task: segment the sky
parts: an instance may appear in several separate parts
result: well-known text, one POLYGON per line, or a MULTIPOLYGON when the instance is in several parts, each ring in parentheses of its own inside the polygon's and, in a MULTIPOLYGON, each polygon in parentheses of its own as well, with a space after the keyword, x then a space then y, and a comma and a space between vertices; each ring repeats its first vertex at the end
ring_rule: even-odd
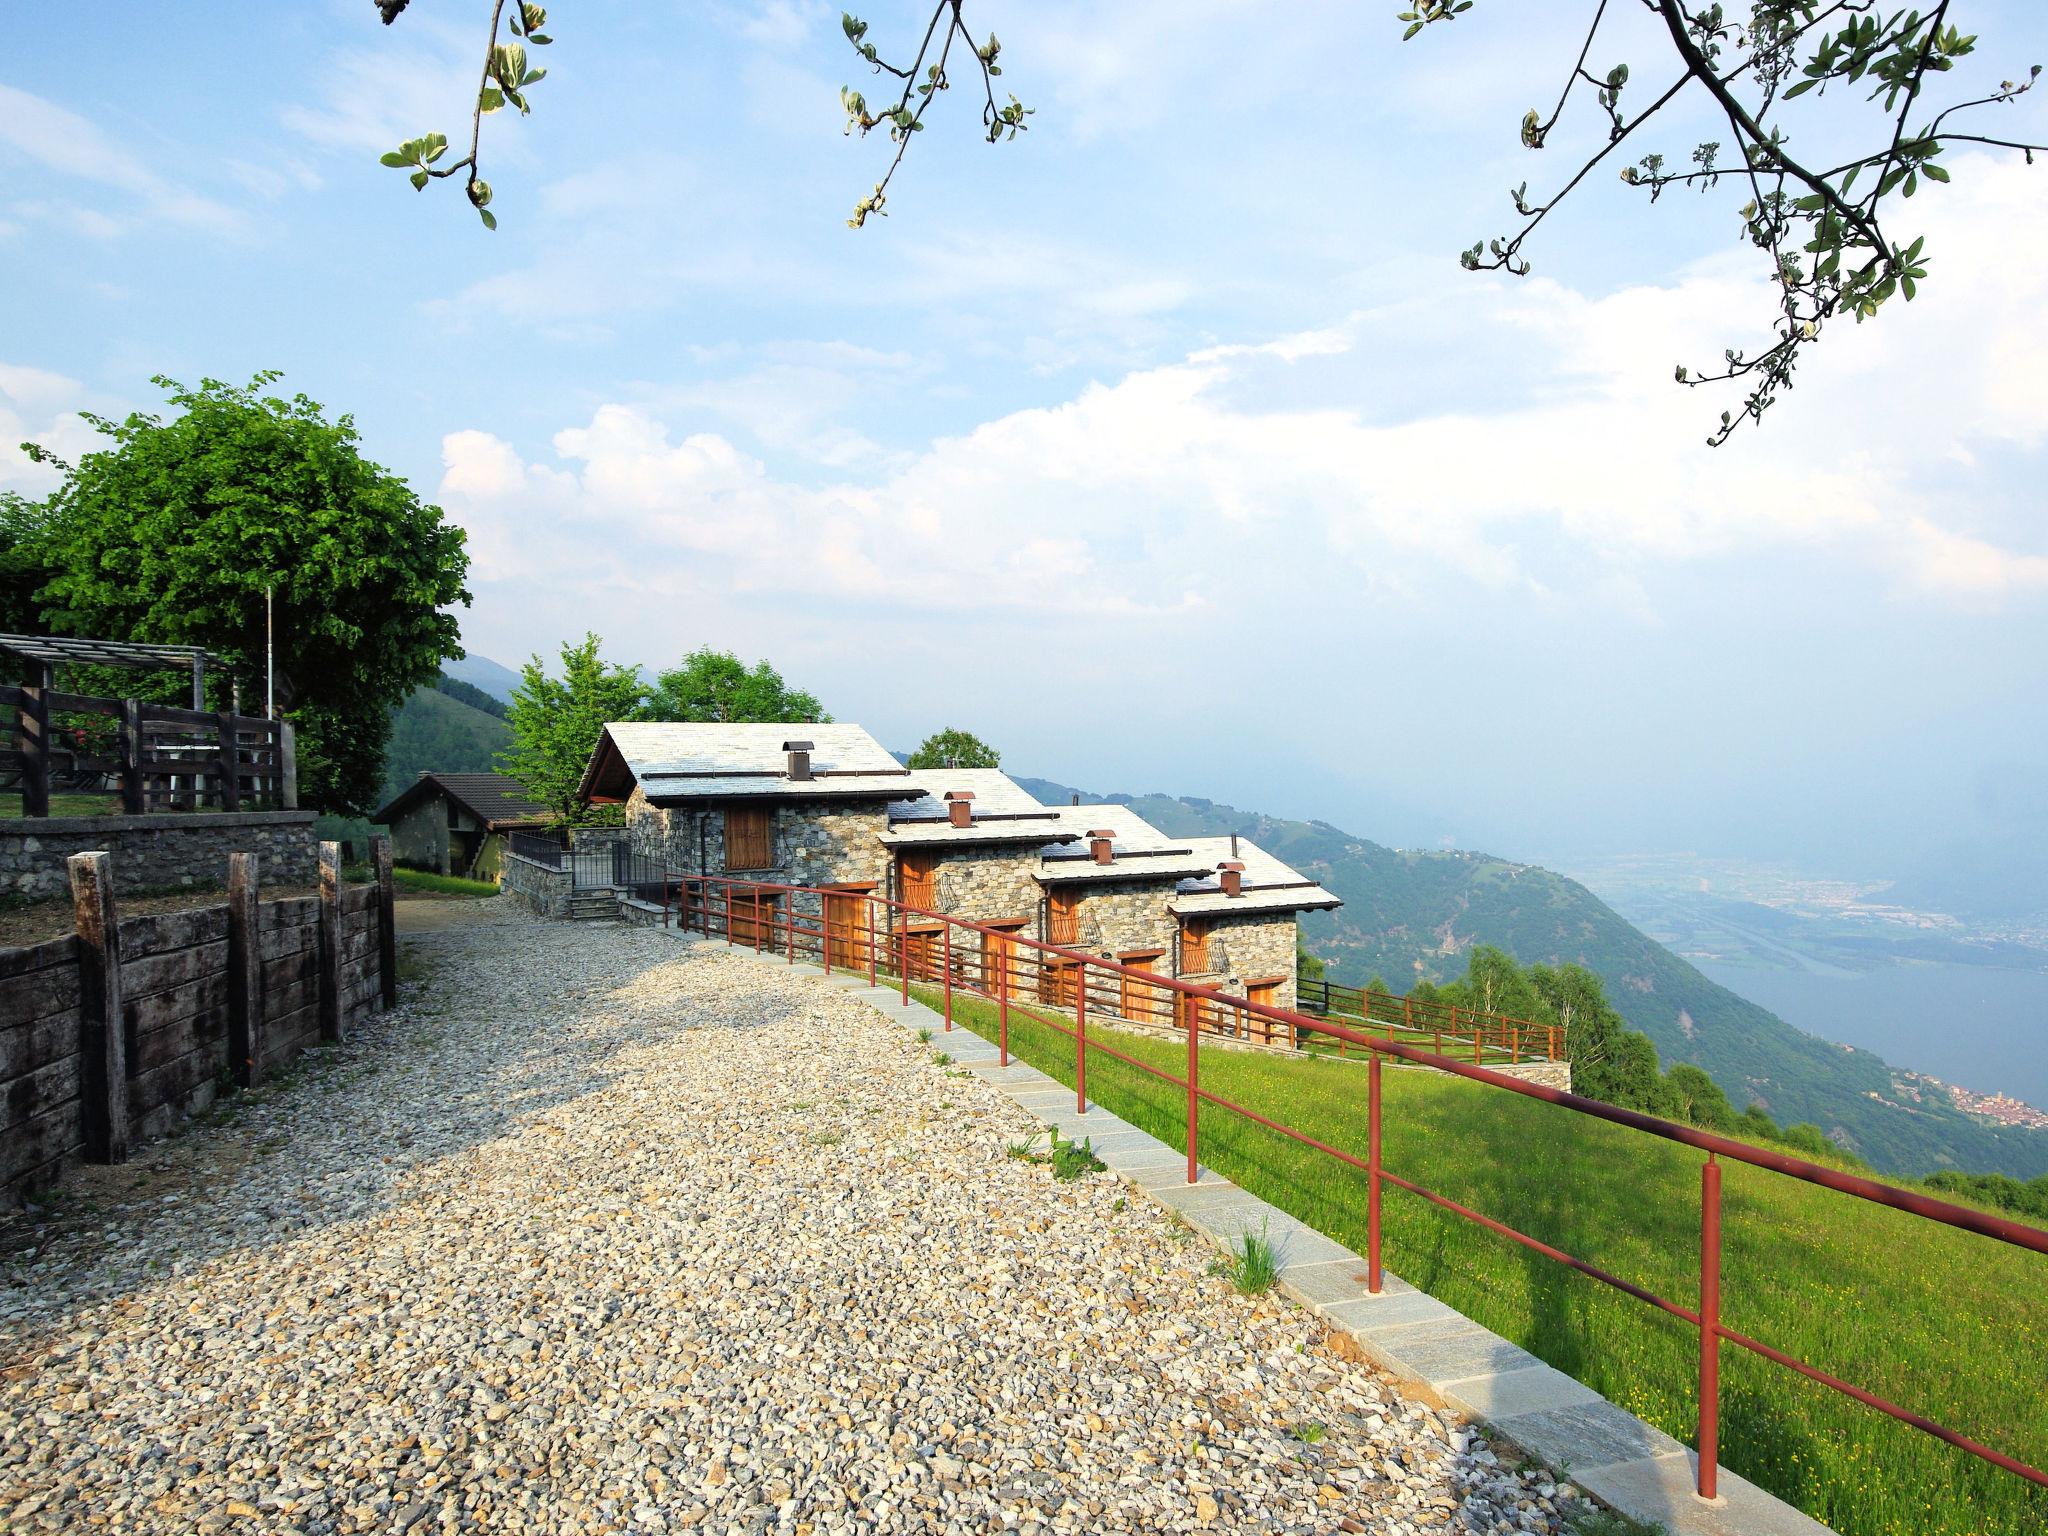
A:
MULTIPOLYGON (((934 107, 878 219, 846 227, 891 147, 842 133, 841 85, 880 95, 828 8, 802 2, 554 6, 531 118, 488 118, 483 149, 501 228, 486 233, 451 182, 417 195, 376 155, 430 128, 464 136, 488 7, 477 0, 418 0, 387 30, 369 0, 218 0, 201 11, 107 2, 12 17, 0 95, 0 489, 48 490, 14 442, 87 450, 79 413, 151 408, 154 376, 243 380, 263 368, 358 423, 367 450, 469 531, 468 647, 510 665, 595 630, 615 657, 657 668, 706 643, 761 657, 899 749, 946 725, 975 730, 1016 770, 1104 790, 1165 790, 1330 821, 1383 841, 1561 860, 1650 851, 1781 860, 1844 876, 1892 875, 2048 800, 2048 540, 2040 505, 2048 426, 2048 170, 1961 152, 1899 217, 1933 258, 1918 300, 1829 333, 1765 428, 1704 446, 1727 396, 1678 388, 1671 375, 1767 337, 1771 308, 1729 190, 1648 202, 1600 172, 1544 227, 1528 278, 1463 273, 1455 253, 1511 226, 1510 187, 1541 193, 1603 130, 1580 109, 1537 155, 1518 145, 1522 111, 1553 98, 1578 44, 1550 8, 1488 3, 1404 46, 1389 10, 1324 2, 969 0, 970 23, 1003 38, 1004 84, 1037 110, 1016 142, 984 144, 964 81, 934 107)), ((2021 1, 1968 7, 1981 49, 1941 89, 1982 88, 2048 57, 2048 14, 2021 1)), ((1646 83, 1664 73, 1656 37, 1624 29, 1599 45, 1646 83)), ((917 5, 889 0, 863 12, 885 53, 922 27, 917 5)), ((1714 125, 1681 110, 1644 142, 1680 160, 1714 125)), ((2048 92, 2003 109, 1998 128, 2048 140, 2048 92)))

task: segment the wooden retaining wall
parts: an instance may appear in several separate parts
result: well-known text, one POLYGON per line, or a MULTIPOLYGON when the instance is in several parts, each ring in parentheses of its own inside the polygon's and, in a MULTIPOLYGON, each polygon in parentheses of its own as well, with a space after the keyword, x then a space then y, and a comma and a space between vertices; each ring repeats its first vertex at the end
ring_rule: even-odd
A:
POLYGON ((120 917, 107 854, 77 854, 72 862, 76 933, 37 945, 0 950, 0 1191, 13 1198, 53 1182, 69 1162, 124 1160, 130 1147, 169 1131, 185 1116, 210 1104, 224 1084, 254 1085, 323 1039, 342 1039, 363 1017, 396 999, 389 843, 380 837, 373 845, 378 881, 368 885, 341 884, 338 844, 321 845, 321 896, 258 900, 256 860, 242 854, 231 858, 228 896, 221 904, 171 913, 120 917))

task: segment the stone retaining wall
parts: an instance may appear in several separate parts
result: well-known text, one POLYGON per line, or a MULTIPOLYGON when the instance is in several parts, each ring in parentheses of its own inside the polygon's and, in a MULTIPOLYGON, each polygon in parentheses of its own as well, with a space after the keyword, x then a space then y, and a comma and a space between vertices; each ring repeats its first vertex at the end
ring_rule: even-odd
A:
POLYGON ((26 947, 0 948, 0 1196, 14 1197, 52 1183, 67 1165, 88 1157, 120 1162, 129 1146, 170 1131, 181 1118, 211 1105, 225 1081, 259 1082, 321 1038, 324 988, 332 985, 331 1030, 338 1039, 382 1003, 386 910, 377 885, 336 887, 331 918, 319 897, 248 900, 250 953, 238 952, 229 902, 176 912, 119 917, 111 925, 113 942, 102 947, 74 935, 26 947), (241 1063, 231 1045, 238 1016, 246 1021, 250 1055, 241 1063))
POLYGON ((572 890, 572 878, 569 870, 551 867, 508 849, 504 854, 500 893, 544 917, 567 918, 572 890))
POLYGON ((247 852, 258 856, 267 883, 304 886, 313 883, 318 860, 312 811, 277 811, 38 818, 0 821, 0 894, 31 901, 69 895, 66 859, 78 852, 109 851, 119 892, 124 894, 220 886, 230 852, 247 852))

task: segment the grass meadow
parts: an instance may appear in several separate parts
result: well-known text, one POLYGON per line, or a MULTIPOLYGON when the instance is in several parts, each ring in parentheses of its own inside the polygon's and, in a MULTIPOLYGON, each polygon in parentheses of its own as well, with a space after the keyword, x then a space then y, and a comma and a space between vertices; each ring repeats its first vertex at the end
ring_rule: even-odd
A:
MULTIPOLYGON (((2048 1258, 1745 1165, 1723 1164, 1723 1324, 2035 1466, 2048 1464, 2048 1258)), ((1417 1069, 1384 1073, 1384 1167, 1685 1306, 1698 1301, 1700 1152, 1534 1100, 1417 1069)), ((2037 1536, 2048 1529, 2048 1492, 1733 1345, 1723 1345, 1721 1463, 1849 1536, 2037 1536)), ((1399 1275, 1690 1445, 1697 1430, 1697 1333, 1684 1323, 1389 1185, 1383 1197, 1384 1258, 1399 1275)), ((1199 1155, 1219 1172, 1363 1254, 1366 1246, 1366 1175, 1212 1105, 1202 1106, 1199 1155)), ((1362 1157, 1367 1149, 1366 1069, 1353 1061, 1216 1049, 1203 1051, 1202 1087, 1362 1157)), ((1185 1091, 1091 1051, 1090 1099, 1177 1147, 1184 1147, 1185 1091)), ((1073 1040, 1012 1010, 1012 1054, 1071 1085, 1073 1040)), ((1112 1030, 1091 1018, 1090 1035, 1171 1073, 1184 1067, 1184 1044, 1112 1030)), ((956 997, 956 1021, 994 1039, 994 1004, 956 997)), ((937 989, 912 989, 936 1007, 937 989)))

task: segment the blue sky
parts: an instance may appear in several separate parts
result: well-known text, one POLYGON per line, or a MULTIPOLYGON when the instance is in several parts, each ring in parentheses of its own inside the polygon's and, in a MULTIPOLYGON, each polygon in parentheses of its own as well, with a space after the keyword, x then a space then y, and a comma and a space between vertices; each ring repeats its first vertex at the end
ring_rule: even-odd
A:
MULTIPOLYGON (((1104 788, 1169 789, 1330 820, 1384 840, 1556 857, 1681 848, 1883 875, 1947 841, 1984 833, 1982 784, 2048 783, 2048 546, 2039 502, 2048 414, 2046 169, 1970 162, 1908 209, 1935 259, 1920 301, 1832 337, 1768 427, 1713 453, 1702 442, 1723 401, 1675 388, 1670 369, 1759 337, 1769 315, 1727 194, 1642 203, 1604 175, 1545 232, 1528 280, 1460 273, 1454 252, 1507 226, 1506 188, 1557 173, 1592 124, 1532 157, 1514 129, 1568 63, 1574 40, 1500 0, 1404 49, 1389 13, 1348 5, 981 3, 969 13, 1005 40, 1006 83, 1039 111, 1016 144, 983 145, 964 89, 940 103, 877 222, 844 227, 889 150, 841 135, 838 86, 863 85, 831 9, 807 4, 556 6, 533 118, 488 122, 484 153, 503 227, 486 235, 451 186, 416 195, 375 156, 412 133, 460 130, 487 9, 473 0, 420 0, 388 31, 367 0, 240 1, 173 28, 159 6, 38 7, 12 20, 0 94, 0 437, 82 447, 74 412, 150 405, 149 376, 244 378, 263 367, 358 422, 370 450, 469 528, 475 560, 468 644, 508 664, 592 627, 619 656, 658 665, 705 641, 760 654, 895 745, 951 723, 988 736, 1016 769, 1104 788)), ((2048 59, 2048 24, 2036 6, 1972 5, 1985 57, 1959 88, 2048 59)), ((917 25, 911 3, 866 10, 884 47, 917 25)), ((1618 36, 1609 51, 1649 78, 1656 48, 1618 36)), ((0 486, 47 483, 9 448, 0 486)), ((2001 124, 2048 135, 2040 97, 2001 124)), ((1689 122, 1645 143, 1683 157, 1689 122)))

